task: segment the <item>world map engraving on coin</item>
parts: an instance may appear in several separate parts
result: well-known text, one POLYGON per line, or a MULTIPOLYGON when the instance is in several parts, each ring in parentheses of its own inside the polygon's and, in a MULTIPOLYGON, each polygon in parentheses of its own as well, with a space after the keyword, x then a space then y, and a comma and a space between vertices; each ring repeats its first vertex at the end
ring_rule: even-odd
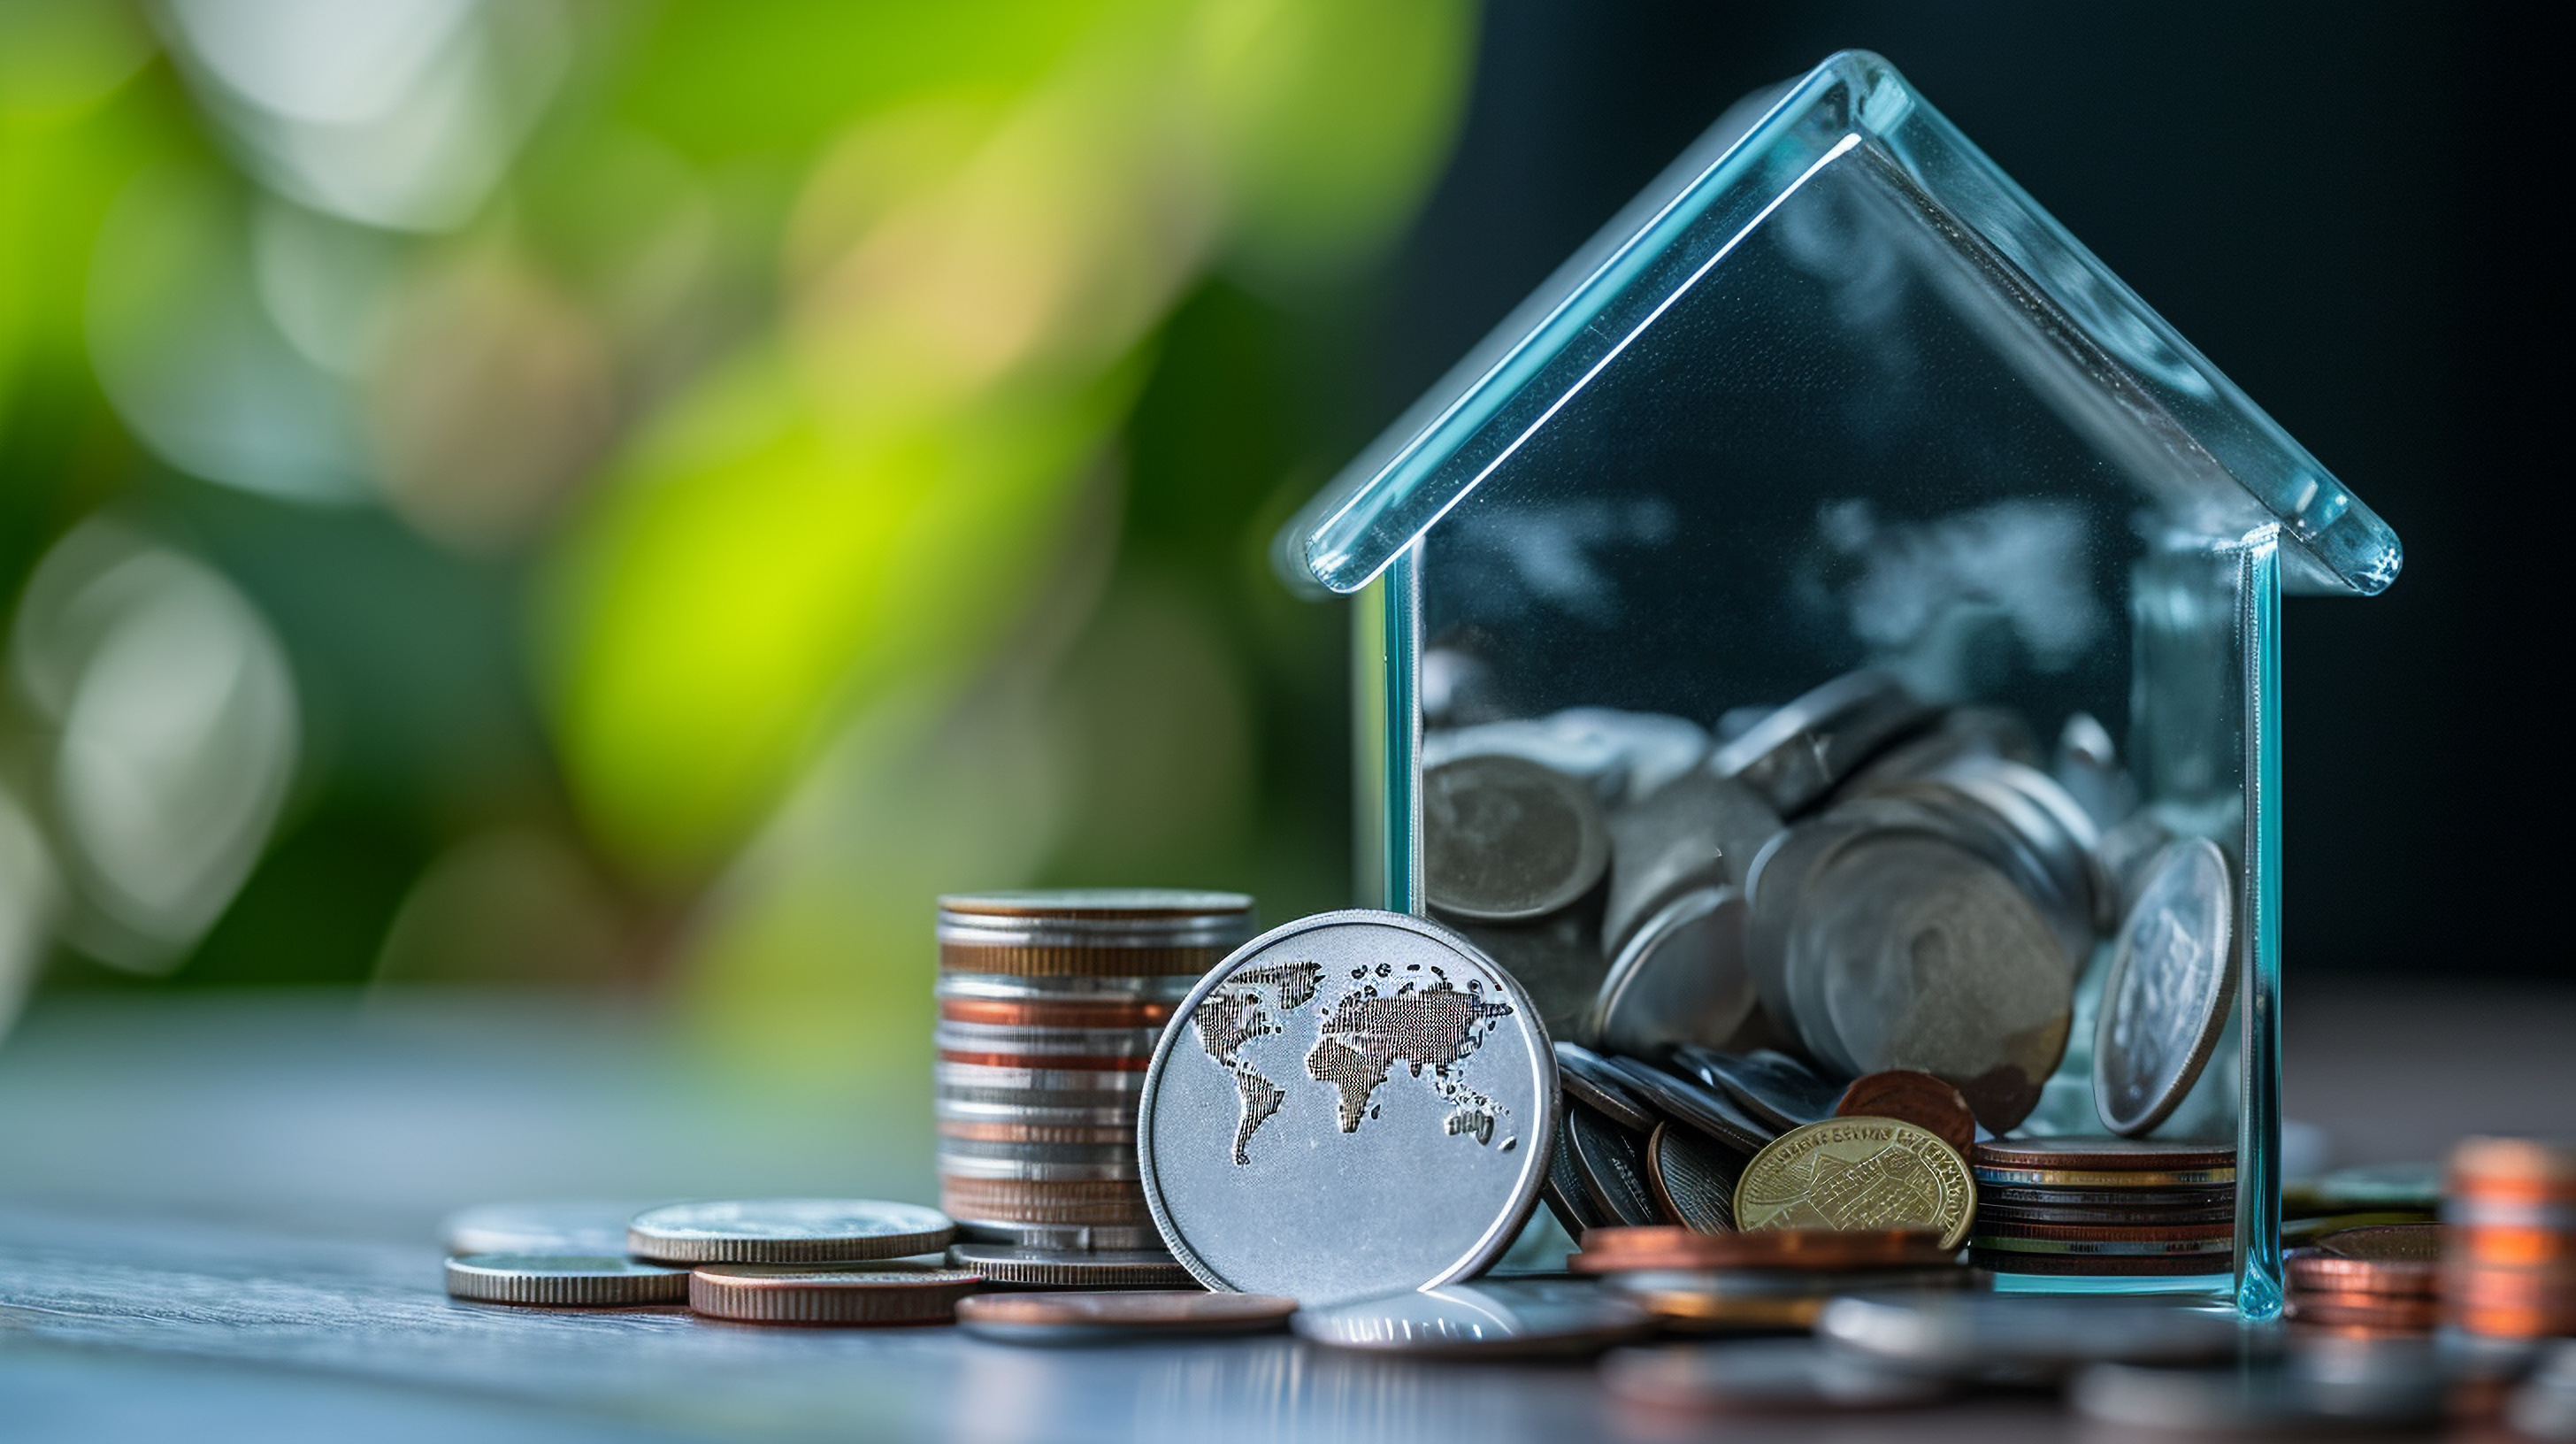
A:
MULTIPOLYGON (((1326 1004, 1317 1041, 1305 1057, 1305 1071, 1315 1080, 1335 1087, 1338 1130, 1348 1135, 1381 1114, 1376 1093, 1400 1063, 1413 1079, 1423 1079, 1449 1108, 1444 1131, 1491 1144, 1499 1111, 1488 1096, 1465 1083, 1459 1066, 1483 1044, 1497 1020, 1515 1012, 1509 1004, 1488 999, 1478 978, 1459 989, 1438 967, 1405 969, 1430 975, 1393 984, 1394 968, 1353 968, 1354 986, 1326 1004)), ((1313 1003, 1322 987, 1321 966, 1307 960, 1250 966, 1227 977, 1197 1008, 1194 1021, 1202 1050, 1232 1075, 1242 1107, 1233 1142, 1234 1163, 1250 1164, 1249 1146, 1260 1129, 1286 1103, 1288 1092, 1243 1054, 1252 1040, 1284 1032, 1286 1016, 1313 1003)))

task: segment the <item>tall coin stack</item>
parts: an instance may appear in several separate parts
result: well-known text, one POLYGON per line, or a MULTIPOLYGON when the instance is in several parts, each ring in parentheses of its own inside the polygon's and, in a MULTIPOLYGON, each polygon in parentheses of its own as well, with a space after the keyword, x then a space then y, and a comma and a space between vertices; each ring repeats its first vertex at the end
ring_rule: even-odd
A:
POLYGON ((963 894, 939 898, 935 1096, 942 1206, 968 1238, 1069 1255, 1162 1247, 1139 1183, 1136 1125, 1142 1084, 1165 1022, 1199 977, 1256 931, 1254 899, 1238 893, 1125 889, 963 894))
POLYGON ((2236 1155, 2232 1144, 2144 1139, 2075 1137, 1977 1142, 1971 1159, 1978 1197, 1970 1248, 1971 1264, 2001 1273, 2115 1276, 2201 1275, 2230 1272, 2234 1265, 2236 1155))
POLYGON ((2491 1338, 2532 1339, 2576 1333, 2576 1148, 2519 1139, 2469 1138, 2452 1153, 2445 1206, 2444 1291, 2450 1319, 2467 1334, 2491 1338))

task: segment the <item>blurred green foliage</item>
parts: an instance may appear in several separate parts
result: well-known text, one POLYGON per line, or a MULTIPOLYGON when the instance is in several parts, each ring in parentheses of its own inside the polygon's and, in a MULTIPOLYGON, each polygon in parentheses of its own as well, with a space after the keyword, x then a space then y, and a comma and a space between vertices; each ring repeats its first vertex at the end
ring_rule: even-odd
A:
POLYGON ((0 577, 13 685, 0 709, 0 1002, 41 962, 61 981, 665 983, 721 1036, 796 1067, 925 1052, 931 894, 949 888, 1083 882, 1249 887, 1279 917, 1344 897, 1347 818, 1339 615, 1286 598, 1262 563, 1267 532, 1353 442, 1339 348, 1444 158, 1464 99, 1475 14, 1458 0, 980 0, 955 4, 182 0, 147 10, 88 0, 0 0, 0 577), (228 635, 181 615, 210 586, 246 602, 228 635), (293 676, 291 697, 259 702, 271 651, 293 676), (274 787, 253 763, 291 757, 274 787))

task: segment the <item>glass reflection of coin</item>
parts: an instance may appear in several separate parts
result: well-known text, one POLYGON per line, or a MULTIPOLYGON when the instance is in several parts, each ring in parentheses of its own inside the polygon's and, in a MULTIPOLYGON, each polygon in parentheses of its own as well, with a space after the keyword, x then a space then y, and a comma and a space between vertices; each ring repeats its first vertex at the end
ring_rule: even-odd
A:
POLYGON ((2173 842, 2151 863, 2118 938, 2113 962, 2105 984, 2093 1059, 2095 1099, 2103 1124, 2116 1133, 2132 1136, 2147 1134, 2165 1120, 2197 1081, 2220 1039, 2234 994, 2236 970, 2232 947, 2232 886, 2225 854, 2205 838, 2173 842))
POLYGON ((1986 1128, 2003 1133, 2028 1115, 2065 1050, 2072 1016, 2074 980, 2050 926, 2003 873, 1964 849, 1910 832, 1856 843, 1810 880, 1790 941, 1790 989, 1808 1041, 1827 1045, 1828 1059, 1855 1074, 1902 1068, 1932 1073, 1959 1088, 1986 1128))
POLYGON ((1425 891, 1431 907, 1456 918, 1486 922, 1528 921, 1556 912, 1586 895, 1603 877, 1609 857, 1608 835, 1599 804, 1582 784, 1520 757, 1489 755, 1462 758, 1428 770, 1423 777, 1425 891))
POLYGON ((1653 1331, 1654 1319, 1640 1304, 1588 1282, 1530 1279, 1460 1283, 1302 1310, 1290 1321, 1297 1334, 1311 1342, 1344 1349, 1432 1356, 1498 1357, 1592 1353, 1653 1331))
POLYGON ((1766 1146, 1746 1167, 1736 1186, 1732 1209, 1738 1229, 1937 1229, 1945 1249, 1955 1249, 1966 1237, 1974 1214, 1975 1188, 1965 1161, 1941 1139, 1916 1125, 1888 1119, 1838 1118, 1792 1130, 1766 1146))

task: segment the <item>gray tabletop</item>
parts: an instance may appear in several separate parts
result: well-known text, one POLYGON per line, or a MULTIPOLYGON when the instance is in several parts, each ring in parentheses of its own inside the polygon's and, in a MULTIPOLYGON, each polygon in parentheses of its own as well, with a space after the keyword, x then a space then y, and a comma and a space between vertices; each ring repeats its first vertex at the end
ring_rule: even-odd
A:
MULTIPOLYGON (((878 1075, 804 1076, 717 1066, 652 1015, 583 1003, 473 997, 56 998, 43 1002, 0 1049, 0 1409, 10 1439, 592 1439, 1290 1440, 1816 1438, 1814 1421, 1681 1419, 1617 1408, 1585 1367, 1380 1364, 1276 1339, 1050 1352, 984 1344, 947 1330, 780 1330, 713 1324, 676 1310, 544 1311, 452 1303, 440 1291, 434 1220, 463 1203, 522 1197, 667 1197, 802 1191, 930 1198, 926 1065, 878 1075)), ((2446 988, 2295 992, 2288 1007, 2289 1112, 2309 1126, 2299 1143, 2344 1164, 2432 1156, 2467 1130, 2576 1133, 2568 1049, 2576 995, 2446 988)), ((2084 1438, 2051 1398, 1996 1396, 1926 1414, 1836 1421, 1842 1441, 2084 1438)))

